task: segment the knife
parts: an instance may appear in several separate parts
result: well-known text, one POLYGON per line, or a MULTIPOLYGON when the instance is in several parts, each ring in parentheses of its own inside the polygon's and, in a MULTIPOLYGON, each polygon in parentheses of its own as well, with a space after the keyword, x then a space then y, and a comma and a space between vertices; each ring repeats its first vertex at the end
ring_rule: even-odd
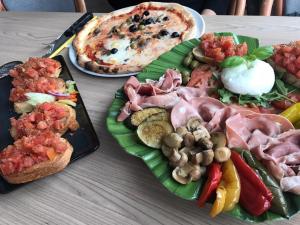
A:
POLYGON ((47 53, 41 57, 45 57, 51 58, 55 56, 60 52, 67 46, 72 42, 76 35, 76 33, 80 31, 87 22, 94 18, 93 14, 89 12, 87 12, 82 16, 74 23, 61 35, 54 41, 51 44, 50 42, 50 47, 47 53))

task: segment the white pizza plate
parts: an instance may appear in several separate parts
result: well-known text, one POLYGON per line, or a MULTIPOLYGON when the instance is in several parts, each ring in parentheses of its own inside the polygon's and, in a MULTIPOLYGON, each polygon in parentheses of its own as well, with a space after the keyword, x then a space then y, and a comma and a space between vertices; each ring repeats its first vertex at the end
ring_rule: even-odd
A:
MULTIPOLYGON (((125 77, 135 75, 139 72, 128 73, 120 74, 106 74, 98 73, 87 70, 79 65, 77 62, 76 55, 75 51, 72 45, 72 43, 69 47, 69 56, 70 60, 75 67, 81 71, 89 75, 101 77, 125 77)), ((201 37, 205 30, 205 23, 202 16, 196 11, 188 7, 184 7, 192 14, 196 21, 196 25, 197 29, 195 36, 191 38, 197 38, 201 37)), ((132 7, 127 7, 130 8, 134 8, 132 7)))

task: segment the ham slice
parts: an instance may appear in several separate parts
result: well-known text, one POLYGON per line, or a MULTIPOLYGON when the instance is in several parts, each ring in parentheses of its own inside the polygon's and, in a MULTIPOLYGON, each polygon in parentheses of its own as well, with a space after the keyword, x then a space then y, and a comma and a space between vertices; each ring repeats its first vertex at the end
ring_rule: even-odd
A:
POLYGON ((188 119, 192 117, 200 117, 199 113, 196 108, 193 107, 193 106, 183 99, 181 99, 173 108, 171 112, 171 122, 173 126, 175 129, 181 126, 185 126, 187 122, 188 119))
POLYGON ((126 119, 132 112, 141 110, 144 108, 153 106, 170 108, 180 100, 176 93, 172 93, 176 87, 180 86, 181 82, 181 74, 174 70, 168 69, 164 75, 157 81, 148 80, 146 83, 140 83, 135 76, 130 77, 127 81, 124 86, 124 91, 128 98, 128 102, 126 102, 119 115, 117 119, 118 121, 122 121, 126 119))
POLYGON ((298 175, 299 176, 294 176, 286 177, 282 178, 280 182, 280 185, 283 191, 290 192, 300 195, 300 176, 298 175))

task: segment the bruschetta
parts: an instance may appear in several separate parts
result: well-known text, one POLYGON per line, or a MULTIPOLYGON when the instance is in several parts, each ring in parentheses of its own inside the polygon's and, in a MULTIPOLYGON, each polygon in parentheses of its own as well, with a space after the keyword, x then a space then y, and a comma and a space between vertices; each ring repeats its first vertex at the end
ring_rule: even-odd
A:
POLYGON ((300 88, 300 41, 296 41, 289 44, 285 44, 275 45, 274 48, 274 53, 272 57, 267 60, 277 72, 282 73, 284 81, 296 87, 300 88))
POLYGON ((34 136, 25 136, 15 141, 13 145, 7 146, 4 150, 0 152, 0 172, 3 178, 8 182, 14 184, 19 184, 28 182, 39 179, 58 172, 64 169, 70 161, 73 150, 73 148, 67 140, 60 137, 60 135, 49 131, 47 131, 34 136))
POLYGON ((14 78, 31 79, 36 79, 40 77, 58 77, 61 71, 61 66, 60 62, 50 58, 39 58, 31 57, 23 64, 18 65, 17 67, 9 71, 10 76, 14 78))
POLYGON ((62 135, 68 130, 74 131, 78 129, 79 125, 76 119, 76 114, 75 110, 71 107, 67 105, 54 102, 52 103, 45 103, 38 105, 33 112, 26 114, 22 115, 19 119, 11 118, 11 127, 10 132, 12 137, 16 140, 24 136, 35 135, 45 131, 51 131, 62 135))
POLYGON ((14 103, 14 108, 16 112, 21 114, 26 112, 30 112, 33 108, 27 101, 26 93, 50 93, 48 92, 63 93, 66 89, 65 81, 59 78, 45 77, 40 77, 37 79, 25 79, 22 84, 18 85, 11 89, 10 96, 9 100, 14 103))

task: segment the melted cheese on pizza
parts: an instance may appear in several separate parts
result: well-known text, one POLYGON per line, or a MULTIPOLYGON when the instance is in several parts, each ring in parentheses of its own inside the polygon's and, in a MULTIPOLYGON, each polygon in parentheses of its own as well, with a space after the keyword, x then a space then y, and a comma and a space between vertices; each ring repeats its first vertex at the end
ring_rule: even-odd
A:
POLYGON ((96 53, 96 58, 101 60, 105 63, 112 64, 123 64, 127 62, 136 52, 134 49, 130 49, 130 39, 126 38, 122 39, 107 39, 104 43, 104 48, 108 50, 106 54, 101 54, 101 52, 96 53), (116 52, 114 53, 111 52, 112 49, 116 49, 116 52))

